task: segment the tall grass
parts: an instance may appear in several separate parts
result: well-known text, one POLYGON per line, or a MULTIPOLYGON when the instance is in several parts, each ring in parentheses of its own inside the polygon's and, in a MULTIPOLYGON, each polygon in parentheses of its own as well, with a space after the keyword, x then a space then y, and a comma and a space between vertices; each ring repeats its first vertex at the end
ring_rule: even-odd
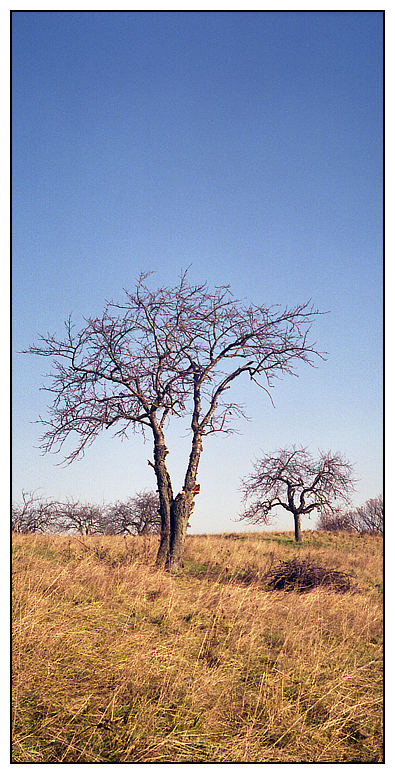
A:
POLYGON ((381 642, 382 638, 381 571, 381 538, 310 532, 301 546, 294 546, 288 533, 188 537, 183 570, 175 577, 153 567, 157 538, 18 536, 14 537, 13 730, 13 762, 381 762, 381 642), (323 566, 352 573, 353 591, 342 595, 322 586, 306 594, 267 591, 264 576, 274 562, 297 556, 307 556, 323 566))

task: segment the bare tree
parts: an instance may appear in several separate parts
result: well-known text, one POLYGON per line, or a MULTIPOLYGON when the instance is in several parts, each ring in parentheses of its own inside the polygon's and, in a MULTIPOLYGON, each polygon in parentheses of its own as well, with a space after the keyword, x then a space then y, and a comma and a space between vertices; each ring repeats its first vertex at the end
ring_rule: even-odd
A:
POLYGON ((377 497, 370 499, 362 506, 359 507, 349 513, 350 520, 356 530, 362 534, 366 533, 371 534, 377 534, 382 535, 384 530, 384 508, 382 494, 377 497))
POLYGON ((338 531, 342 530, 349 531, 355 531, 361 534, 375 534, 382 535, 384 528, 384 513, 383 498, 381 494, 378 497, 370 499, 363 505, 344 513, 340 512, 331 514, 322 514, 317 526, 320 529, 328 531, 338 531))
POLYGON ((32 533, 52 531, 56 531, 56 518, 58 505, 56 502, 39 497, 36 493, 22 491, 22 502, 12 505, 11 521, 12 531, 20 533, 32 533))
POLYGON ((157 564, 176 571, 180 565, 188 520, 200 487, 196 482, 203 437, 215 432, 230 432, 233 419, 243 414, 243 407, 224 399, 234 380, 246 376, 269 394, 275 378, 287 374, 296 374, 296 366, 302 363, 313 364, 314 355, 322 357, 309 339, 310 326, 317 312, 309 302, 288 308, 247 305, 234 299, 228 287, 219 287, 210 292, 206 285, 190 285, 184 272, 177 285, 151 290, 146 283, 147 275, 141 275, 134 293, 126 291, 123 303, 108 303, 101 317, 86 319, 83 327, 77 332, 70 319, 66 321, 64 338, 48 334, 28 352, 50 358, 53 363, 49 392, 54 396, 48 420, 41 420, 47 428, 41 441, 43 452, 60 451, 67 439, 74 435, 76 443, 65 458, 68 463, 75 460, 103 429, 116 426, 115 436, 123 437, 137 430, 153 434, 153 461, 149 462, 155 472, 160 503, 161 535, 157 564), (189 417, 191 444, 182 490, 175 495, 165 459, 169 453, 164 438, 168 421, 174 417, 189 417))
POLYGON ((119 501, 109 506, 100 506, 90 503, 81 504, 80 502, 70 500, 64 502, 48 500, 41 498, 34 493, 22 492, 22 502, 12 505, 12 531, 20 533, 49 532, 74 532, 82 535, 107 534, 160 534, 159 498, 157 493, 143 490, 124 502, 119 501))
POLYGON ((135 497, 130 498, 123 502, 119 501, 108 507, 106 514, 107 528, 107 533, 116 534, 160 534, 161 522, 159 510, 159 498, 157 492, 149 491, 145 490, 137 493, 135 497))
POLYGON ((352 524, 348 512, 340 508, 331 512, 322 512, 317 523, 317 529, 320 530, 332 532, 337 532, 342 531, 349 532, 354 530, 354 526, 352 524))
POLYGON ((84 535, 103 534, 105 526, 105 521, 103 513, 104 509, 102 509, 98 506, 90 503, 82 504, 77 501, 66 501, 68 502, 58 504, 57 511, 57 525, 59 531, 68 532, 75 532, 84 535))
POLYGON ((242 485, 245 501, 255 498, 240 518, 255 524, 268 523, 273 510, 279 506, 292 513, 294 521, 295 541, 301 541, 301 516, 310 514, 313 510, 327 514, 333 512, 337 509, 339 502, 349 502, 349 494, 353 489, 352 466, 338 453, 321 453, 318 459, 314 459, 305 448, 294 447, 278 451, 272 455, 267 455, 256 462, 253 473, 243 479, 242 485))

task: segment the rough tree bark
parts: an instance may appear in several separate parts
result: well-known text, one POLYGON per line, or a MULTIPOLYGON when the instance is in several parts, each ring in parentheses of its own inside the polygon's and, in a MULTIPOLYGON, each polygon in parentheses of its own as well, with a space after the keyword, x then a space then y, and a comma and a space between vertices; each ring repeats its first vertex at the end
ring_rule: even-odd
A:
POLYGON ((171 571, 177 571, 180 567, 189 518, 194 508, 194 497, 200 491, 200 486, 196 484, 196 480, 199 462, 202 450, 202 443, 200 434, 195 434, 193 438, 191 451, 183 488, 174 499, 171 506, 170 517, 170 524, 171 534, 169 550, 168 566, 171 571))
POLYGON ((185 477, 183 488, 174 498, 170 477, 166 467, 165 459, 168 452, 163 443, 156 444, 154 450, 154 468, 157 480, 160 503, 161 527, 161 537, 156 562, 157 566, 165 567, 174 573, 180 568, 187 529, 188 521, 194 507, 194 499, 201 487, 195 483, 202 449, 201 435, 197 433, 193 437, 188 466, 185 477))
POLYGON ((172 486, 169 474, 167 470, 165 459, 168 451, 163 441, 154 445, 154 468, 157 481, 159 500, 159 508, 161 520, 161 528, 160 543, 156 561, 157 565, 163 567, 167 564, 169 556, 171 521, 171 510, 173 499, 173 493, 172 486))
POLYGON ((296 512, 295 511, 293 515, 294 517, 294 527, 295 541, 298 542, 302 542, 301 530, 300 513, 296 512))

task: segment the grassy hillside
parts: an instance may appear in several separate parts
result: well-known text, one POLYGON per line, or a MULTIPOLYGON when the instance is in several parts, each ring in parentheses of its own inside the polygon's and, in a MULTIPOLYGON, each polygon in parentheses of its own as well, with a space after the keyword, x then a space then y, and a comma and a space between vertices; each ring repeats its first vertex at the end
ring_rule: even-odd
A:
POLYGON ((157 538, 17 536, 13 539, 14 603, 13 678, 13 762, 377 762, 382 761, 381 740, 382 542, 380 538, 309 532, 300 547, 292 542, 290 532, 188 537, 183 571, 175 577, 153 567, 157 538), (352 573, 353 591, 342 594, 322 586, 307 593, 268 591, 265 575, 280 560, 306 556, 321 566, 352 573))

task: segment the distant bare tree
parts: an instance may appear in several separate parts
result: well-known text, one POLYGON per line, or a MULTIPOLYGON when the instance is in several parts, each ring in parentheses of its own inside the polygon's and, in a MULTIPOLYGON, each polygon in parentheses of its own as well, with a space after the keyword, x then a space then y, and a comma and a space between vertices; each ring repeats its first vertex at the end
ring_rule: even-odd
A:
POLYGON ((58 505, 56 502, 44 499, 40 497, 35 493, 22 491, 22 502, 12 505, 11 523, 13 532, 24 533, 32 533, 52 531, 56 531, 56 518, 58 505))
POLYGON ((353 489, 352 466, 338 453, 321 453, 318 459, 314 459, 305 448, 293 447, 278 451, 272 455, 267 455, 256 462, 253 473, 242 480, 242 485, 245 501, 254 498, 253 502, 240 517, 254 524, 262 523, 267 524, 274 508, 280 506, 292 514, 294 520, 295 540, 301 542, 301 516, 309 514, 315 510, 321 513, 332 513, 338 506, 339 502, 349 502, 349 494, 353 489))
POLYGON ((159 511, 159 498, 156 492, 145 490, 137 493, 135 497, 130 498, 123 502, 118 501, 108 508, 106 513, 107 531, 113 534, 160 534, 161 522, 159 511))
POLYGON ((349 532, 354 530, 354 527, 352 523, 348 512, 340 508, 331 512, 322 512, 317 523, 317 529, 332 532, 344 531, 349 532))
POLYGON ((370 499, 362 506, 359 507, 349 513, 350 520, 356 530, 361 533, 376 534, 382 535, 384 530, 384 508, 382 494, 377 497, 370 499))
POLYGON ((355 531, 361 534, 375 534, 382 535, 384 530, 384 513, 383 498, 381 494, 378 497, 370 499, 363 505, 344 513, 322 514, 317 525, 318 529, 329 531, 338 531, 342 530, 351 531, 355 531))
POLYGON ((196 482, 204 436, 218 432, 230 432, 235 417, 243 414, 243 406, 224 400, 235 379, 246 377, 270 394, 276 376, 295 373, 301 363, 312 364, 317 351, 314 343, 309 340, 310 325, 318 313, 308 302, 289 308, 248 305, 234 299, 228 287, 219 287, 210 292, 205 284, 192 286, 183 272, 178 285, 151 290, 146 283, 147 275, 141 275, 134 293, 125 291, 124 302, 107 304, 101 317, 87 318, 78 332, 69 318, 63 338, 48 333, 28 352, 50 358, 53 366, 48 389, 53 397, 49 420, 41 420, 47 429, 41 440, 44 452, 60 451, 68 439, 76 436, 76 443, 65 458, 69 463, 81 455, 103 429, 117 427, 116 436, 125 437, 132 431, 150 432, 153 438, 153 462, 149 463, 155 472, 160 503, 161 535, 157 564, 176 571, 180 565, 188 521, 200 486, 196 482), (166 424, 174 417, 188 417, 191 431, 191 446, 182 490, 175 496, 166 461, 168 451, 165 441, 166 424))
POLYGON ((90 503, 82 504, 77 501, 66 501, 68 502, 58 504, 56 515, 58 530, 66 532, 75 532, 84 535, 102 534, 104 531, 105 521, 103 513, 104 509, 96 505, 90 503))

